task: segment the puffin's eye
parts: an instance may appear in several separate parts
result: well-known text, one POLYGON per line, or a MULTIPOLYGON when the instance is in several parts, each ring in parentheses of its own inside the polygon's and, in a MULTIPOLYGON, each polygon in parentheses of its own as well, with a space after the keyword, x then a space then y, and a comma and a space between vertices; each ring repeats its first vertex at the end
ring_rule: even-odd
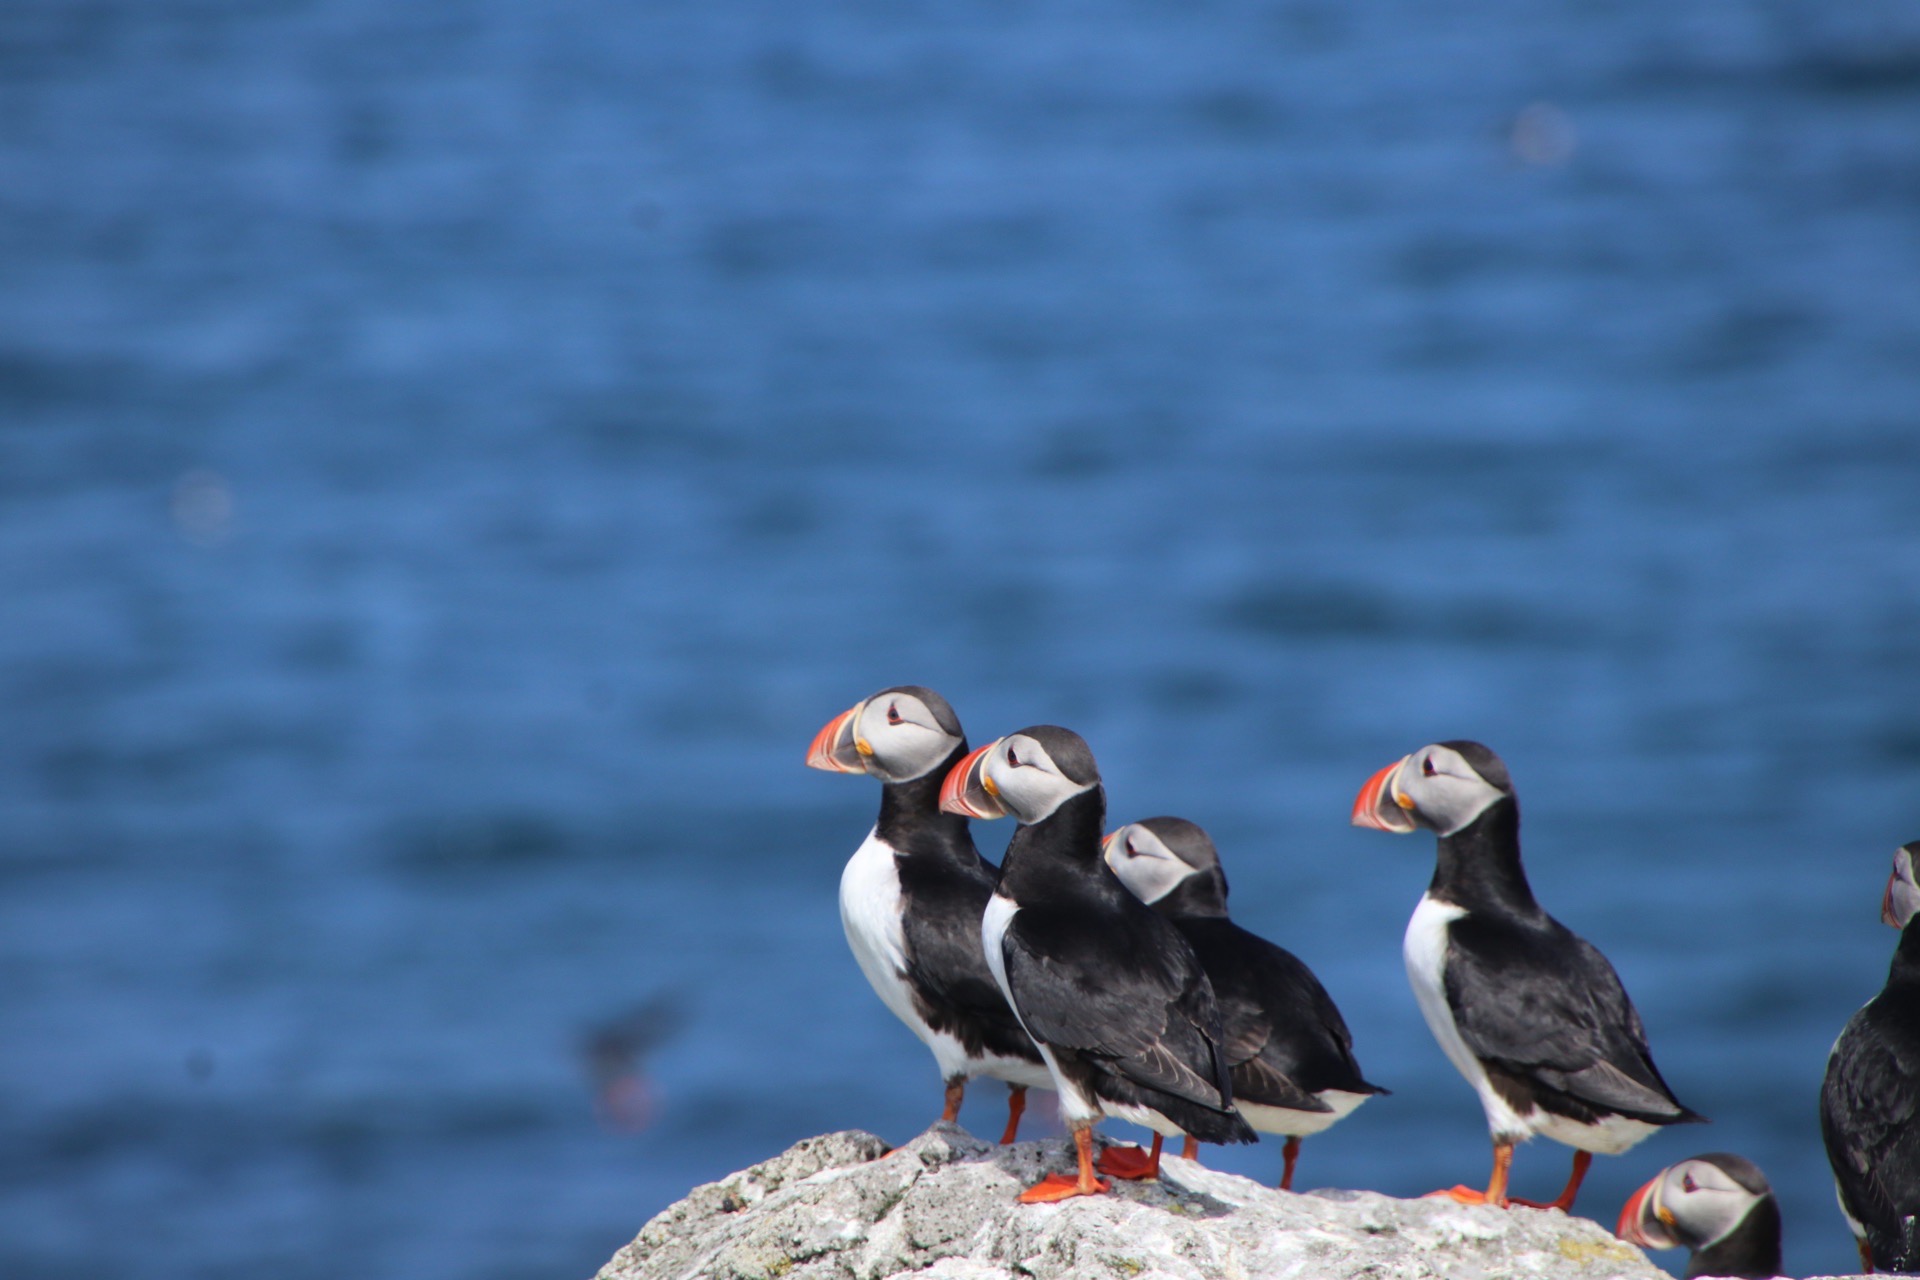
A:
POLYGON ((1020 767, 1022 763, 1017 756, 1013 748, 1009 747, 1006 754, 1006 760, 1010 767, 1020 767))
POLYGON ((1689 1174, 1683 1174, 1682 1190, 1688 1193, 1691 1193, 1697 1190, 1697 1185, 1689 1172, 1689 1174))
POLYGON ((1423 759, 1422 769, 1423 775, 1429 777, 1434 776, 1437 772, 1434 766, 1432 758, 1430 756, 1423 759))
POLYGON ((890 704, 887 713, 887 723, 890 725, 899 725, 903 721, 897 709, 897 705, 890 704))

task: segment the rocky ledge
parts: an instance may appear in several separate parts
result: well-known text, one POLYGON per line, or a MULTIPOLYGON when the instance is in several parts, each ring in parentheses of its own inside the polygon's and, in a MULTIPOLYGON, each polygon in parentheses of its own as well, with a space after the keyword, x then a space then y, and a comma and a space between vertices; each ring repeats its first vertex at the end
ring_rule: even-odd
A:
POLYGON ((650 1223, 600 1271, 598 1280, 871 1280, 900 1276, 966 1280, 1207 1280, 1298 1277, 1320 1280, 1488 1280, 1495 1278, 1669 1280, 1641 1254, 1590 1221, 1551 1211, 1509 1211, 1343 1190, 1289 1194, 1169 1156, 1159 1183, 1117 1183, 1111 1195, 1026 1207, 1014 1201, 1020 1187, 1074 1166, 1071 1148, 1064 1138, 997 1148, 943 1123, 893 1152, 875 1135, 848 1131, 803 1141, 778 1157, 693 1191, 650 1223))

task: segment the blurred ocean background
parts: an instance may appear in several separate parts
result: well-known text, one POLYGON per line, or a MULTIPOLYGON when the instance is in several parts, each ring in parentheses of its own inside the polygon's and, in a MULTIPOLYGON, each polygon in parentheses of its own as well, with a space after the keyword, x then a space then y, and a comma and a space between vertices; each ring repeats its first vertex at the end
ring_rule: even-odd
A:
MULTIPOLYGON (((1240 918, 1311 962, 1346 1009, 1367 1074, 1397 1091, 1304 1149, 1301 1182, 1412 1194, 1487 1174, 1484 1120, 1420 1021, 1400 968, 1399 934, 1431 871, 1431 841, 1349 830, 1348 805, 1370 771, 1437 737, 1480 737, 1509 760, 1524 803, 1529 868, 1543 903, 1612 956, 1679 1096, 1715 1119, 1598 1163, 1580 1207, 1605 1223, 1660 1164, 1715 1148, 1757 1159, 1783 1196, 1792 1270, 1852 1268, 1816 1127, 1815 1092, 1835 1033, 1882 982, 1895 935, 1875 920, 1892 849, 1920 834, 1920 8, 1905 0, 1579 4, 1079 1, 1057 5, 368 3, 364 0, 7 0, 0 33, 0 1275, 405 1280, 583 1278, 682 1191, 826 1129, 861 1126, 904 1141, 939 1110, 932 1060, 872 997, 846 951, 834 903, 839 869, 871 823, 876 786, 803 769, 808 739, 834 712, 895 681, 940 688, 979 740, 1040 720, 1078 728, 1099 753, 1117 821, 1171 811, 1203 822, 1222 845, 1240 918), (598 1118, 581 1046, 591 1028, 654 996, 686 1014, 648 1063, 651 1123, 625 1131, 598 1118)), ((1568 1153, 1542 1141, 1516 1162, 1521 1194, 1557 1191, 1568 1153)), ((1271 1144, 1207 1158, 1271 1180, 1271 1144)), ((1001 1092, 982 1085, 962 1119, 997 1133, 1001 1092)))

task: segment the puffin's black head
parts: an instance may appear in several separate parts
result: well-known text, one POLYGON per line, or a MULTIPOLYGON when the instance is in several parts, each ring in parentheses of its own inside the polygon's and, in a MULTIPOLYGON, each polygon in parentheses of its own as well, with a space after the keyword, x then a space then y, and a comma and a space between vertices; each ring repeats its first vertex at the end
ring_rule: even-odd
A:
POLYGON ((903 685, 883 690, 835 717, 814 737, 806 762, 810 767, 845 773, 867 773, 893 784, 918 779, 947 761, 955 749, 965 745, 965 735, 952 708, 941 695, 923 686, 903 685))
POLYGON ((1514 802, 1513 784, 1505 764, 1489 747, 1474 741, 1452 740, 1427 746, 1376 772, 1362 788, 1352 809, 1351 824, 1402 834, 1423 825, 1445 838, 1470 825, 1498 801, 1514 802))
POLYGON ((1893 857, 1893 868, 1882 901, 1882 919, 1884 923, 1903 929, 1920 908, 1920 880, 1916 879, 1915 861, 1920 852, 1920 840, 1901 846, 1893 857))
POLYGON ((1769 1183, 1757 1166, 1743 1157, 1728 1153, 1711 1153, 1687 1159, 1665 1169, 1634 1193, 1623 1209, 1615 1232, 1621 1239, 1648 1248, 1686 1247, 1697 1252, 1726 1239, 1755 1213, 1771 1214, 1770 1243, 1776 1254, 1772 1262, 1776 1267, 1779 1230, 1778 1210, 1769 1183))
POLYGON ((1041 725, 1021 730, 979 748, 952 767, 941 790, 941 809, 982 819, 1011 815, 1024 825, 1043 821, 1069 799, 1100 787, 1100 777, 1090 749, 1080 736, 1059 726, 1041 725))
POLYGON ((1201 826, 1179 817, 1157 817, 1125 825, 1107 836, 1102 844, 1107 865, 1136 897, 1149 904, 1160 903, 1177 890, 1185 906, 1225 914, 1227 886, 1214 843, 1201 826))

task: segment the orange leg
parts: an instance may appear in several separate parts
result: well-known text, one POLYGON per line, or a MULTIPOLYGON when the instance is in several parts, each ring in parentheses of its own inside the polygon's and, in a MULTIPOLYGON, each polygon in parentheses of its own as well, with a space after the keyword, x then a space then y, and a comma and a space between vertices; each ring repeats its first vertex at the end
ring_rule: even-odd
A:
POLYGON ((1075 1197, 1101 1194, 1110 1190, 1110 1183, 1095 1177, 1092 1153, 1092 1137, 1090 1125, 1074 1129, 1078 1166, 1078 1178, 1057 1174, 1049 1175, 1040 1182, 1022 1192, 1018 1199, 1020 1203, 1048 1203, 1075 1197))
POLYGON ((1000 1141, 1000 1145, 1010 1145, 1016 1140, 1018 1128, 1026 1105, 1026 1086, 1014 1085, 1010 1087, 1008 1103, 1008 1123, 1000 1141))
POLYGON ((947 1082, 945 1090, 945 1105, 941 1118, 942 1122, 951 1123, 957 1122, 963 1099, 966 1080, 962 1077, 947 1082))
POLYGON ((1199 1145, 1198 1139, 1189 1135, 1185 1137, 1181 1154, 1183 1159, 1198 1161, 1199 1145))
POLYGON ((1551 1208, 1570 1213, 1579 1189, 1592 1161, 1591 1153, 1584 1151, 1575 1151, 1570 1178, 1561 1195, 1551 1202, 1538 1202, 1516 1198, 1511 1200, 1511 1204, 1544 1209, 1551 1208))
POLYGON ((1097 1167, 1101 1173, 1131 1181, 1158 1179, 1163 1137, 1156 1133, 1151 1144, 1150 1153, 1143 1155, 1137 1147, 1111 1147, 1105 1150, 1099 1159, 1097 1167))
POLYGON ((1508 1178, 1513 1155, 1513 1144, 1509 1141, 1495 1141, 1494 1146, 1494 1164, 1489 1184, 1485 1192, 1461 1185, 1442 1191, 1429 1193, 1433 1196, 1445 1196, 1464 1204, 1488 1204, 1504 1208, 1508 1203, 1507 1193, 1508 1178))
POLYGON ((1862 1266, 1862 1273, 1867 1275, 1874 1274, 1874 1260, 1870 1246, 1864 1238, 1857 1239, 1857 1244, 1862 1266))
POLYGON ((1291 1190, 1296 1165, 1300 1147, 1300 1139, 1296 1137, 1288 1137, 1283 1148, 1283 1175, 1278 1189, 1291 1190))

